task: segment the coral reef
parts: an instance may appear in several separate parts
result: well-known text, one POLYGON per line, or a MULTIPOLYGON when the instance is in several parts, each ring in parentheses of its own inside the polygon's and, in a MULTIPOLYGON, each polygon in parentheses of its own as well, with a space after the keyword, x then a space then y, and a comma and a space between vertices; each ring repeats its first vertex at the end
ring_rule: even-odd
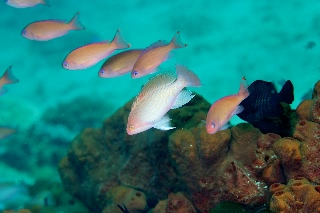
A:
MULTIPOLYGON (((155 213, 188 212, 198 212, 207 213, 221 202, 225 201, 253 206, 264 209, 269 197, 268 187, 283 186, 278 183, 285 183, 291 178, 305 177, 313 184, 319 184, 320 172, 319 117, 320 111, 319 96, 320 82, 315 87, 312 100, 307 100, 301 103, 296 111, 287 112, 290 122, 289 137, 282 137, 273 133, 264 134, 249 124, 240 124, 212 135, 207 134, 203 121, 210 106, 202 97, 198 95, 184 107, 170 111, 169 115, 176 129, 169 131, 161 131, 154 129, 132 136, 127 135, 125 131, 126 123, 132 100, 105 121, 101 129, 87 128, 73 140, 67 155, 61 161, 59 165, 59 172, 66 190, 74 196, 80 199, 91 211, 100 212, 118 212, 117 204, 124 203, 130 211, 137 212, 149 211, 155 213)), ((306 203, 304 209, 312 208, 312 203, 306 203)))
POLYGON ((297 178, 290 179, 287 185, 276 183, 272 184, 269 189, 272 195, 270 202, 270 212, 293 213, 320 213, 320 186, 315 184, 315 186, 311 183, 305 178, 301 177, 295 177, 297 178))

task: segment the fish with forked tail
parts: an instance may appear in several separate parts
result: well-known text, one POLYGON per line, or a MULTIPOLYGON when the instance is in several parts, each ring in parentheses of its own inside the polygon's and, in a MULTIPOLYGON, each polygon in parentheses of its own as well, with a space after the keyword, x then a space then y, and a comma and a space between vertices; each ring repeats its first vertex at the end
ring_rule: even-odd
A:
POLYGON ((292 103, 294 99, 293 86, 290 80, 287 80, 278 94, 275 87, 273 83, 260 80, 255 80, 248 88, 250 95, 247 99, 243 100, 240 104, 244 109, 241 113, 237 114, 241 119, 246 121, 250 123, 257 128, 258 128, 264 133, 271 132, 281 134, 280 130, 282 129, 281 126, 285 125, 282 116, 284 112, 284 107, 279 103, 283 102, 288 104, 292 103))
POLYGON ((0 79, 0 95, 4 94, 7 91, 3 86, 7 84, 10 84, 19 82, 19 80, 13 75, 11 70, 12 68, 12 66, 10 66, 4 73, 0 79))

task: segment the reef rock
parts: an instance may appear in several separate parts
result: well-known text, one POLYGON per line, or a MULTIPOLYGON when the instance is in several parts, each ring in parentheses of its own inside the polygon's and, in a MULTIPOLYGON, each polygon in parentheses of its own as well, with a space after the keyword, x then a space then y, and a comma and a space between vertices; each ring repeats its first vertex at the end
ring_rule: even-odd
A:
MULTIPOLYGON (((60 161, 59 169, 61 178, 67 191, 81 200, 93 211, 107 213, 116 211, 116 202, 124 202, 129 210, 136 212, 144 211, 155 206, 156 202, 168 198, 167 202, 160 201, 162 207, 166 206, 165 213, 178 211, 187 213, 199 210, 203 213, 207 212, 221 201, 229 201, 252 205, 265 203, 267 199, 267 188, 268 184, 285 181, 280 166, 280 161, 272 149, 273 144, 281 137, 275 134, 264 134, 249 124, 240 124, 212 135, 208 134, 203 123, 210 105, 201 96, 197 96, 184 107, 170 111, 169 115, 176 129, 169 131, 151 130, 132 136, 127 135, 125 129, 128 116, 132 102, 128 103, 105 121, 101 129, 87 128, 78 136, 73 141, 67 156, 60 161), (129 204, 130 197, 136 199, 140 204, 129 204), (175 192, 184 192, 190 200, 175 192)), ((154 212, 162 212, 161 207, 154 207, 154 212)))
POLYGON ((320 213, 320 186, 311 184, 306 178, 300 177, 295 177, 297 178, 290 179, 287 185, 279 183, 275 183, 270 186, 270 191, 272 195, 270 202, 270 211, 277 213, 279 212, 284 213, 320 213))

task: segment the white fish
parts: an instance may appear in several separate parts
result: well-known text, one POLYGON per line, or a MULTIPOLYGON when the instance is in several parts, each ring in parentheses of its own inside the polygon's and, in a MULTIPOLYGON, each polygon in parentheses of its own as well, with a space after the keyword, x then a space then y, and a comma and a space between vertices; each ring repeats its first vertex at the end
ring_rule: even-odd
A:
POLYGON ((166 113, 171 109, 179 108, 190 101, 194 96, 190 90, 182 90, 186 87, 191 86, 201 86, 201 83, 199 79, 194 73, 183 66, 178 65, 176 68, 176 73, 168 72, 155 76, 148 81, 134 101, 128 118, 127 129, 127 133, 130 135, 136 134, 147 130, 153 127, 162 130, 168 130, 174 128, 170 126, 170 120, 166 113))

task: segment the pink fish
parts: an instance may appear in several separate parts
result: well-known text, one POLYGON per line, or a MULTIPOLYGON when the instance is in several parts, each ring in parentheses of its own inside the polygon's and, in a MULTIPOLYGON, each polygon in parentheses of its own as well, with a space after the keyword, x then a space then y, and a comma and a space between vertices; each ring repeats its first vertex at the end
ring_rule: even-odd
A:
POLYGON ((130 47, 130 44, 125 41, 123 37, 122 37, 119 29, 118 29, 113 39, 110 43, 108 41, 92 43, 78 48, 74 50, 70 53, 67 56, 62 65, 64 69, 73 70, 77 70, 89 68, 110 55, 116 50, 130 47))
POLYGON ((187 45, 181 42, 180 37, 180 35, 179 30, 174 36, 169 44, 164 41, 159 41, 153 44, 141 53, 141 54, 134 65, 131 75, 132 78, 139 78, 146 75, 154 72, 158 66, 168 58, 169 54, 173 49, 186 47, 187 45))
POLYGON ((17 83, 19 80, 13 75, 11 71, 12 67, 11 65, 5 72, 0 79, 0 95, 4 94, 7 91, 3 86, 7 84, 17 83))
POLYGON ((5 138, 15 133, 16 131, 16 130, 11 128, 5 127, 0 127, 0 140, 5 138))
POLYGON ((50 6, 47 0, 5 0, 5 3, 10 6, 17 8, 24 8, 33 7, 39 4, 46 5, 46 6, 50 6))
POLYGON ((194 96, 190 90, 182 90, 186 87, 191 86, 201 86, 201 83, 199 79, 194 73, 183 66, 178 65, 176 68, 176 73, 168 72, 160 74, 150 79, 144 86, 134 101, 129 116, 126 130, 129 135, 136 134, 147 130, 153 127, 162 130, 168 130, 174 128, 170 126, 170 120, 166 113, 171 109, 179 108, 190 101, 194 96))
POLYGON ((30 24, 22 30, 22 36, 31 40, 44 41, 50 40, 55 38, 60 37, 68 33, 69 31, 74 30, 84 30, 85 28, 81 24, 78 18, 80 13, 76 13, 75 15, 70 22, 66 23, 62 21, 52 20, 46 20, 34 22, 30 24))
POLYGON ((224 97, 218 100, 214 103, 212 105, 209 110, 207 114, 206 123, 206 127, 207 131, 209 134, 213 134, 222 129, 228 122, 232 117, 234 115, 239 113, 243 111, 243 107, 238 105, 243 101, 243 100, 249 96, 249 93, 246 87, 241 83, 239 92, 236 94, 224 97))
POLYGON ((114 55, 106 60, 102 66, 98 74, 100 78, 111 78, 121 76, 129 72, 131 72, 134 65, 137 59, 141 53, 143 51, 140 49, 131 49, 133 50, 128 50, 114 55))

